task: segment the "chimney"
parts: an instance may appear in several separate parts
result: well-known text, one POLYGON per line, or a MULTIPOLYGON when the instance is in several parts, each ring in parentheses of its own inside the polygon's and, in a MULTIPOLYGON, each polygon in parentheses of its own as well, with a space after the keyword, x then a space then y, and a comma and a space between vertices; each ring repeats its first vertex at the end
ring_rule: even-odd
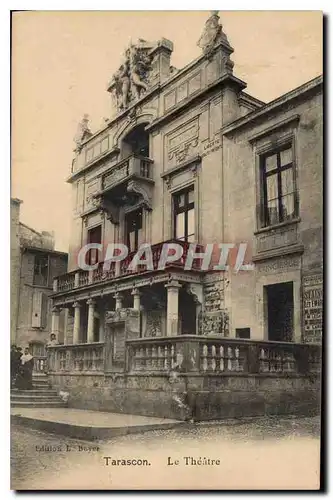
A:
POLYGON ((156 47, 151 50, 150 54, 152 57, 152 63, 151 84, 154 85, 159 83, 163 83, 165 80, 169 78, 171 72, 170 69, 170 62, 171 56, 173 49, 173 43, 169 40, 163 38, 158 41, 156 47))

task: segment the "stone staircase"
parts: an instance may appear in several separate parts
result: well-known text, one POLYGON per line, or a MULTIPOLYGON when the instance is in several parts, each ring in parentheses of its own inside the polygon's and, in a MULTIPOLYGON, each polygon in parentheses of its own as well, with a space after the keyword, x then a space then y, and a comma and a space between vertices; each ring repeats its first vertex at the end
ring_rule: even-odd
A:
POLYGON ((56 390, 51 389, 49 385, 47 376, 44 374, 38 374, 37 376, 33 376, 33 389, 29 390, 11 389, 11 407, 21 407, 58 408, 64 408, 68 406, 58 395, 56 390))

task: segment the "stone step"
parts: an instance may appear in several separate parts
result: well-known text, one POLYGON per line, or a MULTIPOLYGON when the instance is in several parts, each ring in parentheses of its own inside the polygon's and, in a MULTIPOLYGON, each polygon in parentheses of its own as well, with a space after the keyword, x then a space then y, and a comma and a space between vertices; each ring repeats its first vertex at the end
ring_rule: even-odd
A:
POLYGON ((56 390, 43 388, 43 389, 24 390, 16 389, 12 389, 11 394, 11 395, 15 396, 20 395, 57 395, 57 391, 56 390))
POLYGON ((35 383, 34 381, 33 386, 33 388, 36 388, 45 389, 50 387, 50 384, 48 383, 35 383))
POLYGON ((42 401, 19 401, 15 402, 11 401, 11 407, 34 408, 32 407, 39 408, 48 408, 52 407, 57 408, 67 408, 67 404, 59 400, 57 401, 46 401, 48 402, 42 401))
POLYGON ((11 395, 11 401, 49 401, 53 400, 58 401, 62 401, 57 394, 45 395, 34 395, 21 394, 17 395, 11 395))

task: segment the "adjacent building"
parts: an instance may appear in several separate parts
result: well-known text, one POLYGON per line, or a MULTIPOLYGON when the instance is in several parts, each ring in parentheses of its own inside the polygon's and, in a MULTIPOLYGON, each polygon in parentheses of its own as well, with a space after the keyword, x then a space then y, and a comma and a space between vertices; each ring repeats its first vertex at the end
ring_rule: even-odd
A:
MULTIPOLYGON (((11 198, 11 343, 25 348, 29 346, 33 354, 38 358, 46 355, 45 346, 50 339, 52 314, 52 302, 50 298, 52 291, 54 277, 66 271, 67 267, 67 254, 54 250, 55 243, 53 234, 45 231, 39 232, 20 222, 20 208, 21 200, 11 198)), ((59 342, 63 342, 64 334, 64 312, 60 316, 58 336, 59 342)))

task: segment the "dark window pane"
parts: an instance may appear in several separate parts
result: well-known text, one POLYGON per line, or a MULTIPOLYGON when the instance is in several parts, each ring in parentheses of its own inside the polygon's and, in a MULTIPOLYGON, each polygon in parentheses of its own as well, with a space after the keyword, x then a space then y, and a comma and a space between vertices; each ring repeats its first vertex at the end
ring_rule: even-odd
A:
POLYGON ((192 209, 187 212, 188 221, 187 227, 187 231, 188 235, 194 235, 195 231, 195 224, 194 209, 192 209))

